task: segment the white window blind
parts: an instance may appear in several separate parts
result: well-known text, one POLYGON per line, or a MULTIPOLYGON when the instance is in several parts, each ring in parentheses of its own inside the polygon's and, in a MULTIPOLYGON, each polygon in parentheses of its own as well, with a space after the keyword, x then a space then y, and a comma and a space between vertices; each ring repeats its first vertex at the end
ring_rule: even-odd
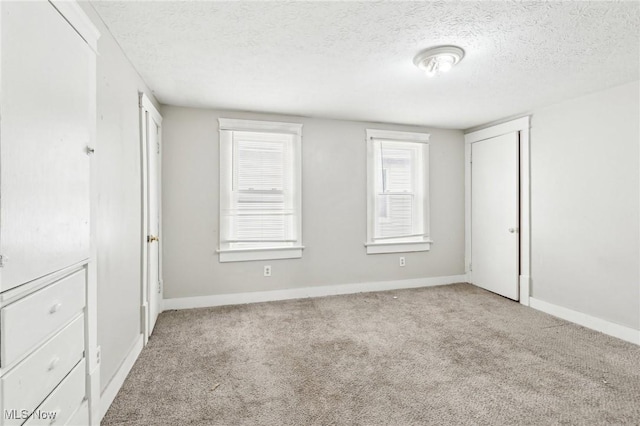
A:
POLYGON ((300 215, 300 133, 265 132, 260 130, 272 130, 269 125, 273 124, 281 126, 286 123, 257 122, 241 120, 230 120, 242 130, 223 129, 221 120, 221 162, 220 245, 221 261, 270 259, 301 256, 300 215), (246 128, 256 127, 255 131, 246 128))
POLYGON ((375 234, 373 239, 406 237, 421 231, 415 210, 420 201, 419 196, 415 191, 415 173, 417 166, 416 162, 417 158, 416 149, 409 147, 404 148, 392 142, 377 142, 376 147, 380 157, 380 164, 377 170, 378 177, 376 199, 377 210, 375 234))
POLYGON ((428 233, 428 183, 427 179, 428 157, 428 135, 410 133, 367 130, 369 159, 368 195, 369 201, 368 213, 369 223, 367 243, 368 253, 427 250, 430 241, 428 233), (414 247, 406 247, 407 243, 414 247), (421 246, 414 245, 423 242, 421 246))
POLYGON ((261 133, 233 132, 233 178, 232 201, 229 211, 231 221, 230 238, 231 247, 245 247, 258 246, 253 243, 291 243, 297 240, 294 226, 295 212, 292 207, 291 181, 293 166, 290 155, 292 139, 291 135, 277 135, 261 133))

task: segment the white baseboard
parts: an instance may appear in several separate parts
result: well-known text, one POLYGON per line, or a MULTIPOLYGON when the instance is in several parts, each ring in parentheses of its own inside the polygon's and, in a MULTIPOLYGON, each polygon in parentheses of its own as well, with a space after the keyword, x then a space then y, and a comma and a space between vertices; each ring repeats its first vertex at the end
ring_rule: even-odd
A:
POLYGON ((143 348, 143 336, 141 333, 137 338, 120 366, 118 370, 105 389, 100 398, 100 420, 102 420, 122 386, 126 378, 142 350, 143 348))
POLYGON ((410 288, 426 287, 450 284, 462 282, 467 282, 467 275, 461 275, 390 281, 372 282, 312 287, 296 288, 280 290, 265 291, 180 298, 163 299, 163 310, 178 309, 185 309, 231 305, 283 300, 303 298, 307 298, 346 294, 392 290, 410 288))
POLYGON ((530 307, 557 317, 583 326, 603 333, 635 344, 640 345, 640 330, 635 329, 608 321, 579 312, 530 297, 529 299, 530 307))

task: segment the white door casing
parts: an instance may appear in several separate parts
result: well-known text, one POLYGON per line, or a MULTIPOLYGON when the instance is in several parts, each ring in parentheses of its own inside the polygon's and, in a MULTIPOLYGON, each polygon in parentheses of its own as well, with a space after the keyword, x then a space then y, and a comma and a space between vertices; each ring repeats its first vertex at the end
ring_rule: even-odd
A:
POLYGON ((148 253, 148 283, 149 305, 149 334, 152 333, 160 308, 159 303, 161 299, 160 294, 161 290, 160 279, 160 266, 159 251, 160 243, 159 239, 160 231, 159 222, 160 218, 159 213, 160 208, 159 199, 160 195, 159 190, 159 163, 160 147, 159 134, 160 128, 158 124, 151 115, 148 121, 147 151, 148 175, 148 253))
POLYGON ((142 270, 141 294, 142 298, 141 319, 145 343, 146 343, 153 330, 158 315, 162 310, 162 282, 161 195, 161 127, 162 117, 147 97, 141 93, 140 98, 141 130, 142 176, 142 270))
POLYGON ((475 263, 472 258, 472 165, 471 161, 472 145, 481 141, 508 134, 517 134, 518 140, 518 167, 517 178, 519 182, 519 231, 517 235, 519 240, 519 300, 521 304, 529 305, 531 281, 530 272, 530 142, 530 115, 488 127, 465 134, 465 270, 469 282, 474 283, 475 263))
POLYGON ((471 275, 473 284, 515 300, 519 298, 518 278, 519 274, 519 253, 518 174, 518 135, 516 131, 508 134, 476 142, 471 145, 471 275))

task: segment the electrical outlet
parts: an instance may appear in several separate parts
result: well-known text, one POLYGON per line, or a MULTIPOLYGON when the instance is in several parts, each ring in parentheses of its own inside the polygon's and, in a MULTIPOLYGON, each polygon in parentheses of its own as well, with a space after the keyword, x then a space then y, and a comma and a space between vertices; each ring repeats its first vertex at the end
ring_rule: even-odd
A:
POLYGON ((266 277, 270 277, 271 275, 271 266, 269 265, 265 265, 264 268, 264 276, 266 277))
POLYGON ((399 265, 400 267, 404 267, 406 264, 405 257, 400 257, 399 260, 399 265))

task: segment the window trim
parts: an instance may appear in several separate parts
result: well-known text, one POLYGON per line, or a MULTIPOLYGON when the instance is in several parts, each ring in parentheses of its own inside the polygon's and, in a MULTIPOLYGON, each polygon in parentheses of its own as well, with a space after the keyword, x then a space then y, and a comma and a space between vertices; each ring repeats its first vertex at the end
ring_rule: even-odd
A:
POLYGON ((367 159, 367 238, 365 244, 367 254, 395 253, 425 251, 429 251, 433 242, 430 238, 430 221, 429 166, 429 143, 430 134, 426 133, 405 132, 375 129, 366 129, 367 159), (386 140, 407 143, 424 143, 422 165, 424 171, 423 196, 423 239, 419 241, 375 241, 375 197, 376 191, 375 184, 376 180, 374 160, 375 156, 374 140, 386 140))
POLYGON ((218 248, 219 262, 253 261, 264 260, 301 258, 304 247, 302 243, 302 229, 301 170, 302 164, 301 147, 302 123, 291 123, 224 118, 219 118, 219 180, 220 190, 218 199, 219 203, 218 234, 218 248), (293 135, 293 167, 294 189, 293 204, 297 214, 296 233, 297 239, 292 246, 282 247, 223 248, 223 213, 224 201, 228 196, 233 178, 232 171, 233 131, 269 133, 269 132, 293 135))
POLYGON ((301 137, 303 124, 299 123, 274 122, 270 121, 263 121, 239 119, 219 118, 219 130, 238 131, 269 132, 289 134, 293 134, 301 137))

